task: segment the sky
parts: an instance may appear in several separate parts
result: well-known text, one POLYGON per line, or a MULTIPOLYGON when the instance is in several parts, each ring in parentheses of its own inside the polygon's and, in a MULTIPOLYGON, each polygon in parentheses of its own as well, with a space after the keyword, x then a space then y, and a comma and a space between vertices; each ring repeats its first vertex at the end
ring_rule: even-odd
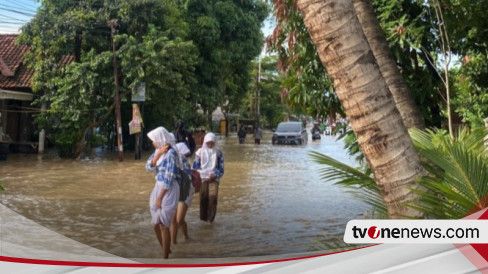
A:
POLYGON ((36 10, 39 5, 35 0, 0 0, 0 34, 13 33, 18 33, 21 26, 29 21, 35 14, 36 10))
MULTIPOLYGON (((29 21, 34 15, 39 3, 34 0, 0 0, 0 34, 13 33, 19 33, 21 26, 29 21)), ((272 20, 265 20, 262 30, 265 36, 271 35, 274 24, 272 20)))

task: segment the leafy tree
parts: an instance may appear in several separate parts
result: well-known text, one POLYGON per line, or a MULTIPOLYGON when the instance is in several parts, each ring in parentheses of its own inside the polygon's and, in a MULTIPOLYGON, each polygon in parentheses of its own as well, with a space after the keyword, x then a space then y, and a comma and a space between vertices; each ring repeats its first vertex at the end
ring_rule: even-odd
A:
POLYGON ((456 93, 453 99, 453 105, 464 120, 466 122, 473 127, 485 127, 483 119, 488 117, 488 62, 486 54, 477 54, 470 57, 465 57, 466 61, 462 65, 462 66, 454 71, 454 86, 456 93))
MULTIPOLYGON (((445 105, 440 91, 442 83, 435 67, 439 47, 436 42, 436 34, 435 19, 429 6, 423 2, 396 0, 391 1, 383 0, 373 0, 373 4, 379 21, 389 43, 390 49, 407 83, 427 125, 440 127, 443 119, 441 109, 445 105)), ((279 54, 281 59, 280 64, 288 76, 284 83, 283 94, 287 96, 290 103, 308 110, 311 114, 325 112, 321 110, 328 108, 342 114, 340 105, 334 97, 328 98, 321 97, 317 98, 317 89, 334 93, 329 80, 317 56, 315 47, 311 41, 308 32, 304 27, 302 15, 297 11, 295 1, 283 1, 273 1, 273 4, 277 23, 274 33, 268 38, 268 42, 279 54)))
POLYGON ((249 86, 248 96, 245 99, 240 110, 244 117, 251 118, 256 118, 257 104, 257 89, 259 89, 260 119, 260 124, 274 127, 285 118, 286 106, 282 101, 280 94, 283 77, 276 69, 277 61, 277 56, 270 55, 272 56, 266 56, 261 59, 261 67, 260 74, 259 71, 259 61, 254 61, 252 65, 252 70, 251 75, 253 75, 255 79, 249 86), (258 83, 258 73, 262 77, 258 83))
POLYGON ((488 44, 487 45, 486 30, 488 27, 488 23, 485 19, 486 11, 488 7, 488 3, 484 1, 456 0, 450 0, 448 1, 442 1, 442 5, 444 13, 443 16, 449 29, 449 36, 453 53, 463 56, 470 53, 477 52, 486 52, 488 44))
POLYGON ((304 112, 315 117, 323 116, 325 117, 329 115, 334 119, 336 113, 344 114, 338 100, 333 91, 332 84, 317 54, 317 50, 310 37, 309 33, 304 24, 302 15, 297 9, 294 1, 273 1, 275 14, 277 22, 274 32, 267 39, 268 48, 278 53, 278 68, 285 76, 282 86, 282 96, 289 106, 295 109, 300 109, 304 112))
POLYGON ((280 95, 280 87, 283 81, 283 76, 276 70, 277 60, 276 56, 267 56, 262 59, 261 68, 261 78, 259 82, 260 98, 260 110, 261 120, 264 120, 264 124, 270 125, 272 127, 276 127, 278 123, 284 120, 287 107, 280 95))
POLYGON ((117 49, 117 58, 120 64, 120 74, 121 98, 128 113, 130 113, 129 95, 131 90, 142 81, 146 81, 149 101, 147 107, 151 114, 160 115, 146 119, 146 126, 160 125, 163 119, 167 121, 194 107, 187 99, 192 96, 189 86, 195 81, 193 74, 193 66, 196 61, 196 52, 194 46, 186 37, 188 29, 180 14, 179 9, 172 1, 146 0, 131 1, 111 0, 100 0, 82 1, 75 3, 71 1, 49 1, 43 1, 36 17, 24 27, 20 42, 30 45, 31 50, 27 58, 35 72, 33 80, 33 90, 41 95, 36 104, 48 104, 49 110, 38 116, 39 126, 49 130, 54 141, 64 156, 72 155, 76 157, 82 150, 85 144, 85 135, 90 129, 104 125, 109 128, 112 121, 107 121, 112 111, 114 98, 111 37, 108 21, 117 20, 117 34, 114 39, 117 49), (75 62, 67 65, 60 62, 69 55, 74 55, 75 62))
POLYGON ((442 85, 440 74, 446 74, 436 66, 441 61, 442 51, 441 40, 438 26, 440 21, 433 8, 439 3, 442 18, 447 31, 447 37, 449 44, 450 52, 461 59, 460 67, 456 66, 450 73, 453 81, 450 85, 454 90, 451 103, 455 110, 467 122, 476 127, 481 125, 480 121, 488 114, 482 105, 484 95, 488 86, 483 82, 484 74, 483 64, 487 63, 487 41, 483 31, 487 26, 482 12, 488 8, 486 1, 451 0, 447 1, 382 1, 376 0, 375 3, 385 31, 389 36, 390 46, 395 53, 398 62, 415 95, 417 103, 422 106, 423 113, 430 126, 441 127, 441 117, 436 115, 443 112, 447 116, 447 111, 440 111, 445 105, 446 97, 445 93, 446 87, 442 85))
POLYGON ((368 42, 381 72, 382 76, 385 80, 387 84, 396 106, 400 113, 403 122, 408 129, 414 127, 424 129, 425 124, 417 106, 412 98, 410 90, 405 81, 395 61, 390 53, 389 47, 377 18, 370 0, 353 0, 354 8, 363 30, 364 35, 368 42))
POLYGON ((441 115, 441 108, 445 107, 445 102, 444 98, 439 91, 442 84, 441 79, 436 69, 436 63, 437 55, 440 51, 440 47, 437 43, 437 29, 435 23, 435 14, 430 6, 420 1, 409 1, 395 0, 391 1, 381 0, 374 0, 373 3, 377 16, 389 44, 392 53, 403 76, 409 87, 413 97, 428 127, 433 126, 440 127, 443 119, 441 115))
POLYGON ((488 2, 484 1, 450 0, 443 3, 444 19, 447 23, 451 45, 451 49, 460 59, 460 66, 455 68, 453 72, 454 83, 453 86, 455 93, 453 97, 453 105, 457 113, 460 114, 464 121, 468 123, 473 127, 477 127, 484 126, 482 120, 488 116, 487 101, 488 83, 487 79, 488 73, 488 39, 485 33, 488 25, 485 19, 485 12, 488 8, 488 2))
POLYGON ((249 73, 252 60, 261 52, 263 38, 260 28, 267 14, 266 6, 259 1, 247 0, 241 1, 219 0, 189 0, 186 4, 186 19, 190 27, 190 35, 198 49, 199 57, 195 72, 198 82, 194 88, 199 91, 195 98, 208 116, 209 123, 211 113, 218 105, 223 108, 224 114, 238 110, 247 91, 248 85, 253 80, 249 73))

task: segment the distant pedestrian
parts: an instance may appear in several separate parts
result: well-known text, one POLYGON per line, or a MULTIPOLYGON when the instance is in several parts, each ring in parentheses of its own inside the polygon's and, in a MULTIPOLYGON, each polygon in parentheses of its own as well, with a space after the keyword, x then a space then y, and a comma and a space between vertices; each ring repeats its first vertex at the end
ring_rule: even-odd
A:
POLYGON ((147 134, 156 150, 149 158, 146 164, 147 171, 156 171, 155 184, 150 196, 149 202, 151 217, 151 222, 158 241, 162 248, 164 260, 169 257, 170 249, 170 233, 169 228, 172 220, 176 212, 180 193, 180 188, 177 179, 178 168, 181 168, 179 157, 175 149, 174 139, 168 131, 163 127, 158 127, 147 134))
POLYGON ((260 127, 258 126, 257 126, 254 132, 254 134, 255 144, 260 145, 260 142, 262 138, 262 132, 260 127))
POLYGON ((244 144, 246 136, 246 131, 243 126, 244 125, 241 125, 237 134, 238 134, 239 142, 239 144, 244 144))
POLYGON ((190 151, 184 142, 181 142, 176 145, 183 167, 184 172, 184 176, 187 176, 187 180, 182 180, 183 185, 180 184, 180 193, 178 205, 176 213, 172 221, 170 229, 171 234, 171 238, 172 244, 177 244, 177 233, 179 228, 181 227, 185 240, 189 240, 187 224, 185 218, 187 211, 191 204, 195 190, 191 182, 190 176, 190 172, 191 166, 189 160, 191 156, 191 152, 190 151))
POLYGON ((184 142, 189 149, 191 153, 192 156, 195 151, 196 147, 196 146, 194 138, 192 133, 184 128, 187 126, 183 120, 178 120, 175 125, 175 130, 173 134, 174 134, 176 143, 184 142))
POLYGON ((224 173, 224 158, 221 150, 217 147, 215 134, 211 133, 207 133, 204 139, 203 146, 196 153, 193 165, 193 169, 197 170, 202 180, 202 186, 200 190, 200 219, 204 221, 213 222, 216 214, 217 206, 218 191, 220 180, 224 173))

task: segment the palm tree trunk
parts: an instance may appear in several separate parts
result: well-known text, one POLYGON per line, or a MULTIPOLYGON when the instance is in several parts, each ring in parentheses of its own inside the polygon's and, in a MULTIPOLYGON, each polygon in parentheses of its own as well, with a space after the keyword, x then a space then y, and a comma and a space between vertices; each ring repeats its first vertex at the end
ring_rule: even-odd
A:
POLYGON ((389 214, 391 218, 401 218, 405 216, 420 216, 417 212, 405 206, 401 203, 415 197, 410 188, 415 186, 414 179, 423 169, 403 121, 385 81, 382 76, 355 12, 352 0, 297 0, 298 8, 302 12, 305 24, 316 46, 320 58, 333 82, 337 94, 350 120, 351 127, 355 131, 359 145, 372 170, 383 195, 389 214))
POLYGON ((376 17, 372 6, 370 0, 353 0, 356 13, 363 30, 365 36, 368 42, 385 81, 393 97, 397 107, 407 128, 413 128, 424 129, 425 125, 422 116, 411 95, 410 91, 404 80, 396 63, 392 56, 384 34, 376 17))

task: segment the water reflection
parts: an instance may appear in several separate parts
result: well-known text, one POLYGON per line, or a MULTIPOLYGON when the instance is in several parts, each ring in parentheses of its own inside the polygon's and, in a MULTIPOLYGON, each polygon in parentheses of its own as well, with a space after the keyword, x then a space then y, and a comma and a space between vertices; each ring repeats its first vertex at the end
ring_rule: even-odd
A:
MULTIPOLYGON (((269 132, 260 146, 254 146, 249 138, 246 145, 238 145, 236 137, 218 140, 225 157, 225 174, 221 182, 218 210, 215 222, 211 224, 199 221, 198 196, 195 197, 187 215, 191 240, 186 242, 180 237, 178 246, 172 246, 171 258, 249 256, 281 254, 310 251, 314 240, 325 235, 342 238, 346 222, 354 218, 361 218, 368 209, 366 205, 356 200, 343 189, 320 179, 317 170, 319 166, 310 160, 307 151, 314 150, 328 154, 344 162, 352 163, 343 150, 341 143, 328 136, 304 146, 271 146, 269 132)), ((38 223, 73 239, 116 255, 131 258, 159 258, 161 254, 149 223, 148 198, 153 185, 153 174, 144 172, 144 161, 134 161, 132 153, 127 153, 123 163, 116 162, 116 155, 104 153, 91 160, 48 160, 38 161, 35 155, 10 155, 8 161, 0 163, 0 178, 6 189, 2 194, 1 203, 38 223)), ((148 153, 142 158, 147 159, 148 153)))

